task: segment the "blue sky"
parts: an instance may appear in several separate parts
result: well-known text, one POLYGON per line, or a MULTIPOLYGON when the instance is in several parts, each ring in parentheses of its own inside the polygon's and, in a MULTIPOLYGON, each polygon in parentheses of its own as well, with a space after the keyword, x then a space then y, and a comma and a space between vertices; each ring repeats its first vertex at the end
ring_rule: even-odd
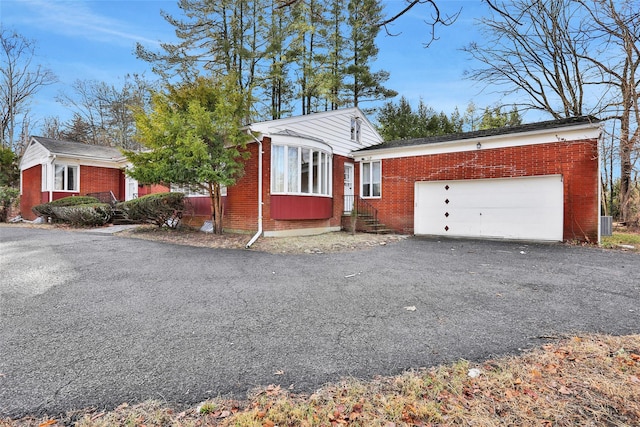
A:
MULTIPOLYGON (((160 16, 160 9, 175 13, 179 12, 175 0, 102 0, 86 1, 38 0, 1 0, 0 5, 0 19, 3 27, 15 30, 37 43, 37 62, 51 69, 59 78, 59 82, 39 92, 32 102, 31 109, 34 119, 56 114, 64 120, 69 118, 69 112, 53 99, 61 91, 70 91, 70 86, 76 79, 101 81, 117 84, 125 74, 146 72, 147 77, 153 77, 148 64, 137 59, 133 53, 136 41, 154 49, 159 43, 175 40, 173 28, 160 16)), ((436 34, 439 39, 426 48, 422 44, 430 39, 429 28, 423 22, 431 18, 432 10, 428 5, 423 5, 403 17, 389 29, 399 36, 391 37, 381 32, 378 41, 380 52, 373 69, 386 69, 392 75, 386 86, 395 89, 415 106, 421 98, 436 110, 451 113, 456 105, 462 113, 471 99, 480 107, 499 102, 499 96, 488 92, 481 93, 482 86, 463 78, 463 72, 472 65, 460 48, 479 37, 474 19, 489 13, 488 6, 479 0, 437 0, 443 14, 453 14, 462 9, 458 20, 450 27, 437 27, 436 34)), ((389 11, 403 8, 406 3, 402 0, 390 0, 386 2, 389 11)))

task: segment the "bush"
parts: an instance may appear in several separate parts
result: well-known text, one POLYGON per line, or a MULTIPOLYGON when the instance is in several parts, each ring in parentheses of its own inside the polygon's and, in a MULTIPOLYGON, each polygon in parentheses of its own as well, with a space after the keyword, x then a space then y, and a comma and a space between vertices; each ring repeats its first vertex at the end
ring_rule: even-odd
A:
POLYGON ((111 220, 113 213, 110 205, 103 203, 92 203, 70 206, 55 206, 51 207, 52 213, 52 217, 55 217, 57 221, 61 221, 76 226, 91 227, 98 226, 102 226, 106 224, 111 220))
POLYGON ((34 206, 32 210, 36 215, 45 217, 46 218, 50 218, 55 221, 56 218, 53 212, 53 208, 58 207, 65 207, 92 204, 100 204, 100 202, 97 198, 88 196, 70 196, 47 203, 34 206))
POLYGON ((182 217, 185 208, 184 193, 174 192, 170 193, 159 193, 147 195, 139 198, 117 204, 117 209, 122 210, 130 220, 138 222, 145 222, 157 225, 158 227, 167 226, 171 228, 177 228, 182 217))
POLYGON ((9 210, 18 198, 19 194, 19 190, 16 188, 8 187, 4 186, 0 186, 0 222, 6 222, 8 218, 9 210))

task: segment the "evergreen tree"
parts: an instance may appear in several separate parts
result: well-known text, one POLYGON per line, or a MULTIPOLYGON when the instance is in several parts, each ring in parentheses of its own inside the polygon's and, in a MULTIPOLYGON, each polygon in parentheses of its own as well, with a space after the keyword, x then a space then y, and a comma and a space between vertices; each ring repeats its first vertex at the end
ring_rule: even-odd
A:
POLYGON ((349 16, 348 20, 349 32, 347 39, 347 47, 350 55, 349 64, 346 68, 345 72, 347 80, 345 87, 347 91, 345 98, 349 98, 349 104, 358 107, 361 101, 382 100, 396 96, 397 92, 386 88, 382 85, 389 79, 389 73, 385 71, 372 72, 370 64, 375 61, 379 50, 375 41, 380 29, 376 24, 381 21, 382 13, 382 7, 379 0, 349 0, 348 6, 349 16))
POLYGON ((206 189, 210 198, 214 233, 222 234, 222 210, 221 187, 233 185, 243 173, 244 147, 248 136, 241 130, 245 102, 236 89, 236 82, 232 76, 217 81, 201 78, 192 83, 185 83, 178 86, 169 86, 166 92, 155 93, 152 98, 152 110, 148 113, 142 110, 135 112, 139 139, 147 149, 141 152, 126 151, 125 155, 134 167, 126 173, 139 181, 147 183, 169 183, 206 189))

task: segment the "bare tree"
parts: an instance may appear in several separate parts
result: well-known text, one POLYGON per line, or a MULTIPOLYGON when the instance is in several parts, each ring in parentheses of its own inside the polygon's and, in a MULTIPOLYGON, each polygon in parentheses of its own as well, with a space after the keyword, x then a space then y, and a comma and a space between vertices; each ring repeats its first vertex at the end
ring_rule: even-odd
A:
POLYGON ((19 121, 28 111, 28 104, 34 94, 42 87, 55 83, 57 79, 52 71, 34 63, 35 53, 35 44, 16 32, 0 28, 0 93, 0 137, 3 148, 17 149, 20 141, 15 141, 23 127, 19 121))
POLYGON ((586 55, 588 47, 583 36, 576 28, 580 21, 575 19, 579 6, 571 0, 551 0, 531 2, 527 0, 514 0, 502 6, 501 13, 479 20, 484 38, 484 43, 474 42, 463 49, 482 66, 466 72, 467 77, 484 83, 503 95, 521 93, 526 96, 518 104, 521 110, 539 110, 550 114, 555 118, 578 116, 585 114, 585 87, 590 76, 584 73, 589 67, 582 57, 586 55))
POLYGON ((151 85, 142 77, 136 75, 132 76, 126 75, 121 88, 103 82, 84 80, 76 80, 72 87, 73 93, 60 93, 56 99, 71 110, 73 114, 73 118, 70 122, 65 124, 63 134, 67 138, 94 145, 120 146, 126 149, 131 149, 139 147, 135 141, 135 121, 133 115, 133 108, 143 108, 149 103, 148 96, 151 85))
POLYGON ((584 35, 596 48, 594 54, 581 56, 581 58, 591 64, 601 77, 602 83, 611 89, 612 96, 606 106, 607 112, 614 111, 606 117, 620 122, 618 137, 620 172, 619 206, 621 219, 625 222, 633 220, 634 213, 631 204, 633 189, 633 174, 638 158, 638 148, 640 144, 640 107, 638 103, 640 99, 640 1, 629 0, 615 2, 611 0, 577 0, 588 13, 589 19, 585 20, 584 35))
POLYGON ((638 107, 640 76, 640 3, 636 0, 543 0, 532 2, 525 0, 510 0, 491 5, 497 12, 494 16, 480 20, 485 35, 483 44, 474 43, 464 48, 481 66, 467 73, 468 77, 482 82, 505 95, 520 94, 525 96, 517 103, 521 110, 532 109, 545 112, 557 118, 594 114, 604 120, 615 119, 620 123, 618 137, 618 157, 620 164, 621 184, 619 202, 621 221, 630 221, 633 212, 630 205, 633 173, 637 157, 639 112, 638 107))

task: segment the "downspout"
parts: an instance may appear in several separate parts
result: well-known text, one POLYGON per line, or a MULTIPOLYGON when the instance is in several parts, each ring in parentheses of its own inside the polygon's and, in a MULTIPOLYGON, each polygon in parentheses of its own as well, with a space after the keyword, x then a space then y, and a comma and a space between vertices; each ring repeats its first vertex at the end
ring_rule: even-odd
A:
POLYGON ((49 198, 48 202, 52 202, 53 200, 53 179, 50 180, 52 174, 55 174, 54 163, 57 158, 57 154, 54 154, 52 159, 50 165, 51 166, 47 171, 46 183, 49 190, 48 192, 49 194, 49 198))
MULTIPOLYGON (((599 125, 600 131, 599 135, 597 139, 597 155, 598 159, 597 178, 598 197, 597 218, 598 218, 597 225, 597 240, 596 244, 600 245, 601 241, 602 215, 601 211, 602 207, 601 205, 602 201, 602 193, 601 160, 601 150, 604 146, 604 139, 605 135, 602 123, 599 125)), ((610 212, 611 216, 613 214, 610 212)))
POLYGON ((256 233, 246 245, 245 248, 249 249, 254 242, 262 235, 263 229, 263 187, 262 189, 263 181, 262 174, 263 152, 262 141, 254 136, 249 128, 248 132, 251 136, 258 144, 258 230, 256 233))

